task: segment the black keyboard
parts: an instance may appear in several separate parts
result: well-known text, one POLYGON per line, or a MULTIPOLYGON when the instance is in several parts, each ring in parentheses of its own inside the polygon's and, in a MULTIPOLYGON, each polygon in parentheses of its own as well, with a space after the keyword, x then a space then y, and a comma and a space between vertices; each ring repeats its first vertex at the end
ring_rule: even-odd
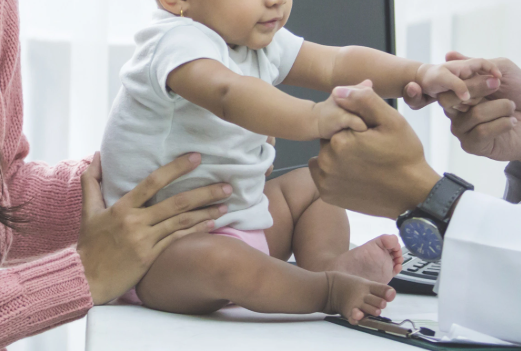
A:
POLYGON ((406 293, 428 295, 435 295, 433 289, 440 273, 441 267, 440 262, 430 262, 424 261, 410 253, 406 248, 402 248, 402 252, 404 257, 403 270, 388 284, 401 293, 406 293))

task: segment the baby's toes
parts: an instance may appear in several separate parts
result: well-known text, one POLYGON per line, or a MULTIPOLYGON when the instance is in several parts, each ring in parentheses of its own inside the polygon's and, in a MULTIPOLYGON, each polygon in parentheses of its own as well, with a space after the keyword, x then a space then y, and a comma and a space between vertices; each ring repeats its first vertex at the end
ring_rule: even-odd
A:
POLYGON ((401 249, 399 241, 396 235, 381 235, 380 238, 384 248, 388 250, 393 257, 397 254, 401 255, 401 249))
POLYGON ((358 308, 353 308, 353 309, 350 316, 349 315, 348 320, 351 324, 355 325, 358 324, 359 321, 365 317, 365 314, 358 308))
POLYGON ((396 291, 391 287, 387 285, 375 283, 370 285, 370 293, 377 296, 378 297, 382 298, 388 302, 389 302, 393 301, 396 296, 396 291))
MULTIPOLYGON (((399 241, 397 245, 392 249, 389 251, 394 260, 402 259, 402 263, 404 259, 401 247, 400 246, 399 241)), ((396 240, 398 241, 397 237, 396 240)))
POLYGON ((368 315, 377 316, 379 316, 381 313, 381 309, 378 308, 372 305, 365 303, 360 307, 360 309, 361 311, 368 315))
POLYGON ((367 295, 364 299, 364 303, 366 303, 380 309, 385 309, 387 305, 387 302, 382 298, 378 297, 374 295, 367 295))
POLYGON ((393 268, 393 272, 395 276, 396 275, 400 273, 402 271, 403 267, 401 263, 398 263, 397 265, 396 261, 393 268))
POLYGON ((401 254, 393 254, 393 260, 394 264, 402 264, 404 262, 404 258, 401 252, 399 253, 401 254))

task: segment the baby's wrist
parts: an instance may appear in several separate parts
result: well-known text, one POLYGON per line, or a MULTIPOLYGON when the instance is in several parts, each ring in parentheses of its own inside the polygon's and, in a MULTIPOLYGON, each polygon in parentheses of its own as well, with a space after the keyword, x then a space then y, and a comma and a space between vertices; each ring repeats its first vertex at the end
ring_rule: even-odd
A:
POLYGON ((309 117, 308 123, 305 124, 309 127, 308 132, 308 138, 305 140, 312 140, 321 139, 322 137, 321 135, 320 122, 324 104, 323 102, 319 103, 315 103, 312 108, 312 112, 309 117))
POLYGON ((421 86, 423 89, 423 85, 424 79, 428 70, 434 66, 433 64, 429 64, 425 63, 426 64, 422 64, 417 68, 416 73, 414 78, 414 82, 415 82, 421 86))

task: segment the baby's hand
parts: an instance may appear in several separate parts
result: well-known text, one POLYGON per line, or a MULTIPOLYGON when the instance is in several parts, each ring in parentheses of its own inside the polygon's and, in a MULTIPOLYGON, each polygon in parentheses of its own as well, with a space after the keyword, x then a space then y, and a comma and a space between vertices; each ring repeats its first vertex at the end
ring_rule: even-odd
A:
POLYGON ((439 65, 423 64, 418 70, 416 76, 416 82, 422 87, 423 93, 437 99, 439 94, 450 91, 453 91, 463 102, 468 102, 471 97, 466 84, 463 80, 469 79, 478 74, 494 76, 496 78, 501 78, 502 74, 496 65, 490 61, 483 59, 468 59, 470 60, 452 61, 439 65))
POLYGON ((351 129, 357 132, 365 132, 368 128, 364 121, 358 116, 345 110, 337 105, 332 94, 329 99, 324 102, 316 104, 314 111, 316 115, 317 131, 318 137, 321 139, 331 139, 332 136, 345 129, 351 129))

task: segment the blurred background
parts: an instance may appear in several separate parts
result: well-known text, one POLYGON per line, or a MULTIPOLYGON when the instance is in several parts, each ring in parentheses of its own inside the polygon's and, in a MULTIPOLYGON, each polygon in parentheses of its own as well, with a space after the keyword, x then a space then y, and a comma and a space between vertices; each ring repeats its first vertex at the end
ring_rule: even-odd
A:
MULTIPOLYGON (((20 0, 23 80, 25 99, 25 130, 32 147, 28 160, 43 160, 51 164, 66 159, 80 159, 98 150, 111 103, 119 88, 119 69, 133 52, 133 34, 148 22, 156 4, 153 0, 20 0)), ((521 65, 521 45, 519 38, 521 31, 521 2, 516 0, 395 0, 397 55, 425 62, 442 63, 448 51, 457 50, 469 56, 492 58, 504 56, 521 65)), ((405 115, 424 143, 427 160, 439 172, 453 172, 475 184, 478 191, 501 197, 505 183, 503 172, 505 164, 469 155, 462 151, 457 139, 451 135, 449 122, 439 107, 434 105, 421 111, 412 111, 400 101, 398 110, 405 115)), ((85 319, 22 341, 8 347, 9 351, 83 351, 85 342, 85 319)), ((397 232, 393 221, 350 213, 353 242, 361 244, 380 234, 397 232)), ((336 0, 370 2, 374 0, 336 0)))

